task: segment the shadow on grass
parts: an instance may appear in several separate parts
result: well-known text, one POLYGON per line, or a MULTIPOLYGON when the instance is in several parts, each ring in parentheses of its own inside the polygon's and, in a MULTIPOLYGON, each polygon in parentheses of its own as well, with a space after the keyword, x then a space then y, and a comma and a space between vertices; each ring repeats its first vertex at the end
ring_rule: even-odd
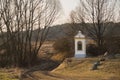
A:
MULTIPOLYGON (((22 78, 19 80, 23 80, 23 78, 28 78, 26 77, 32 78, 32 76, 33 78, 32 73, 36 71, 41 71, 42 74, 52 77, 54 77, 58 78, 58 76, 56 76, 49 74, 49 70, 50 71, 54 69, 59 66, 61 62, 55 61, 48 59, 43 59, 45 58, 39 60, 39 65, 33 66, 35 67, 30 68, 26 71, 22 73, 20 78, 22 78)), ((37 64, 38 64, 38 63, 37 62, 37 64)), ((34 78, 34 80, 35 80, 35 79, 34 78)))

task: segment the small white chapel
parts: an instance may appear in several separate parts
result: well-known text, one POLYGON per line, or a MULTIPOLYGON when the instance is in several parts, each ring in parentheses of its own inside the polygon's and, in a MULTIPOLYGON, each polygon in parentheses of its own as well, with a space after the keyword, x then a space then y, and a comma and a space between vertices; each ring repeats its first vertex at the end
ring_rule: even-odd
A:
POLYGON ((84 36, 80 30, 77 35, 76 34, 74 38, 75 42, 75 53, 74 57, 77 58, 85 58, 86 56, 86 39, 85 34, 84 36))

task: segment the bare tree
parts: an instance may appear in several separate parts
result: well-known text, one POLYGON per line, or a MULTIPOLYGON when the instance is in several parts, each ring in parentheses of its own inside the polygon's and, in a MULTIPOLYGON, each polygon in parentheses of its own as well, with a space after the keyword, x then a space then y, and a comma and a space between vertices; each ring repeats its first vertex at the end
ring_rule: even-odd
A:
POLYGON ((40 48, 45 40, 50 26, 54 21, 58 15, 60 9, 59 2, 56 0, 0 0, 0 25, 1 39, 3 43, 0 45, 7 51, 2 55, 5 55, 4 61, 7 61, 4 63, 9 64, 16 66, 26 65, 31 66, 37 58, 38 52, 40 49, 40 48))
POLYGON ((104 43, 104 37, 106 32, 109 27, 110 26, 111 26, 110 22, 114 22, 114 11, 116 3, 116 0, 80 0, 79 7, 75 10, 77 11, 73 11, 71 14, 71 18, 72 22, 77 23, 81 23, 81 31, 83 31, 85 33, 91 38, 95 41, 98 47, 102 47, 104 43))

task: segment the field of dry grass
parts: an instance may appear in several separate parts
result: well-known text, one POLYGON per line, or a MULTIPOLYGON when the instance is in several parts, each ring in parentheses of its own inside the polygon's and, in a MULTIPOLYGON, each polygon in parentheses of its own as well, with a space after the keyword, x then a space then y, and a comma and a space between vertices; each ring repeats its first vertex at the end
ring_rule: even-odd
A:
MULTIPOLYGON (((79 59, 71 58, 71 62, 69 63, 68 64, 67 60, 63 61, 63 63, 61 63, 58 67, 51 71, 48 71, 44 69, 45 70, 40 70, 43 68, 47 68, 49 65, 50 69, 52 65, 53 67, 53 62, 50 62, 53 61, 62 61, 64 57, 64 55, 58 54, 56 54, 49 58, 50 59, 52 60, 51 61, 47 61, 49 63, 43 62, 46 64, 41 64, 36 67, 35 66, 35 70, 28 70, 27 74, 26 72, 23 76, 21 76, 21 80, 120 80, 120 60, 119 58, 115 59, 109 59, 105 61, 101 62, 101 65, 99 65, 97 70, 91 70, 92 67, 95 62, 98 61, 99 58, 89 58, 79 59)), ((0 71, 0 80, 19 80, 20 75, 21 75, 21 71, 23 70, 19 69, 5 69, 1 68, 0 71)), ((43 54, 39 55, 41 56, 44 55, 44 52, 48 51, 50 52, 54 50, 52 48, 48 48, 49 46, 52 47, 51 42, 48 42, 44 44, 42 48, 43 48, 42 52, 43 54)), ((47 58, 49 57, 47 53, 47 58)))
POLYGON ((90 70, 93 65, 93 63, 97 61, 98 59, 99 58, 94 58, 78 59, 74 59, 73 57, 72 62, 68 63, 70 64, 66 63, 66 60, 60 65, 55 69, 51 71, 39 71, 41 70, 34 71, 29 73, 31 74, 26 74, 26 76, 22 79, 25 80, 120 80, 120 59, 115 59, 107 60, 103 62, 102 62, 100 66, 99 65, 97 70, 90 70))
POLYGON ((21 74, 21 70, 18 68, 4 69, 6 68, 0 68, 0 80, 19 80, 19 78, 21 74))
POLYGON ((65 77, 69 77, 73 80, 120 80, 120 59, 117 59, 107 60, 103 62, 102 61, 100 66, 98 66, 98 70, 91 70, 92 67, 94 62, 95 62, 99 59, 95 58, 89 58, 87 59, 82 59, 74 60, 69 64, 70 65, 66 67, 66 62, 63 62, 59 67, 52 71, 52 73, 67 76, 65 77))
MULTIPOLYGON (((40 64, 37 68, 36 66, 34 71, 34 69, 32 70, 27 70, 29 71, 25 73, 25 74, 21 76, 21 80, 120 80, 120 59, 114 59, 108 60, 101 62, 101 65, 99 65, 97 70, 91 70, 92 67, 94 63, 95 62, 99 59, 97 58, 92 58, 78 59, 72 58, 70 63, 66 63, 68 62, 66 60, 58 66, 58 67, 51 71, 41 70, 40 69, 40 64)), ((0 80, 19 80, 21 70, 17 69, 0 69, 0 80)), ((47 67, 47 64, 46 65, 47 67)))

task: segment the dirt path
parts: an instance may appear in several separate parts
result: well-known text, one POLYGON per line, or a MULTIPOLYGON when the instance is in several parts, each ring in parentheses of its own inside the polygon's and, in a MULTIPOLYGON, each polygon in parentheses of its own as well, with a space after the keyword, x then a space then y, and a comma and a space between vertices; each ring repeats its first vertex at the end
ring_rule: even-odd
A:
POLYGON ((64 75, 60 75, 55 73, 52 73, 48 71, 32 71, 34 72, 29 72, 23 75, 20 80, 98 80, 100 79, 95 79, 91 78, 93 79, 89 78, 82 78, 75 76, 77 77, 70 76, 72 77, 68 76, 70 77, 64 75))
POLYGON ((20 80, 72 80, 72 79, 65 76, 57 75, 58 74, 53 74, 48 71, 35 71, 31 72, 26 72, 26 73, 22 75, 20 80))

